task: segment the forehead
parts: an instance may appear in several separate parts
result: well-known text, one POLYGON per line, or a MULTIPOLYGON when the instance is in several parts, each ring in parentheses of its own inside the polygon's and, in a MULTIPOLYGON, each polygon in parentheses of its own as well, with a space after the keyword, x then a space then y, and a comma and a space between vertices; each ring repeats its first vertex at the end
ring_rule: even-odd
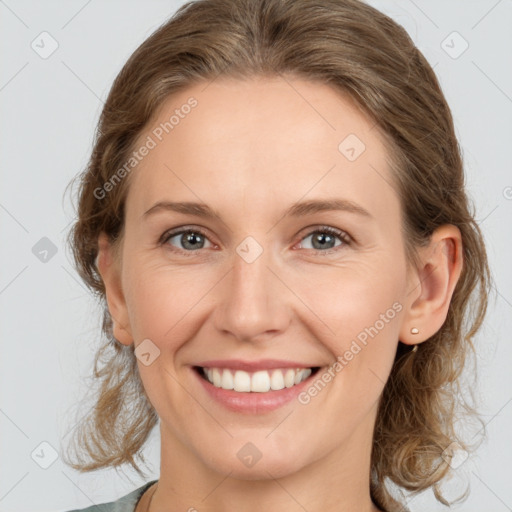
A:
POLYGON ((328 195, 349 196, 374 210, 390 207, 390 201, 398 202, 387 162, 387 152, 377 127, 350 98, 325 84, 293 78, 273 77, 242 80, 223 78, 196 84, 173 95, 164 102, 139 138, 137 148, 145 144, 152 147, 139 162, 133 172, 127 203, 139 212, 148 208, 159 199, 201 200, 221 209, 227 203, 233 207, 250 204, 262 206, 265 202, 282 203, 284 207, 306 195, 317 196, 328 195))

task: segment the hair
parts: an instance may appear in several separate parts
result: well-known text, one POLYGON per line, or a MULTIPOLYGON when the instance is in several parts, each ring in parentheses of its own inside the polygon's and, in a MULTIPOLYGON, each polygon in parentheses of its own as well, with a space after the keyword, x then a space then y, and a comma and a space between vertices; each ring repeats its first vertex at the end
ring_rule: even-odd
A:
POLYGON ((450 110, 434 72, 405 30, 385 14, 358 0, 198 0, 185 4, 136 49, 117 76, 99 118, 90 161, 79 177, 77 218, 68 237, 78 273, 98 299, 103 309, 103 342, 94 360, 94 404, 90 412, 82 417, 71 438, 79 447, 76 460, 64 459, 71 467, 83 472, 129 464, 141 475, 135 456, 144 460, 140 452, 158 419, 141 382, 132 345, 126 347, 115 340, 105 296, 105 288, 95 266, 99 233, 106 232, 115 247, 122 238, 125 200, 130 182, 129 177, 121 180, 99 200, 97 192, 127 163, 139 138, 167 97, 196 83, 210 81, 219 76, 244 80, 259 76, 277 77, 286 75, 326 84, 349 97, 377 126, 387 145, 392 173, 403 213, 402 225, 408 264, 418 265, 417 248, 427 245, 434 230, 445 223, 459 227, 463 246, 463 269, 454 291, 445 322, 437 332, 413 351, 399 341, 394 364, 380 399, 371 454, 370 491, 373 502, 386 511, 404 510, 389 485, 414 494, 431 487, 438 501, 449 505, 439 486, 450 473, 449 448, 455 443, 467 451, 473 448, 455 431, 458 418, 479 418, 479 414, 462 391, 473 392, 462 384, 462 372, 470 354, 476 355, 473 340, 485 317, 491 280, 483 238, 465 190, 463 162, 450 110))

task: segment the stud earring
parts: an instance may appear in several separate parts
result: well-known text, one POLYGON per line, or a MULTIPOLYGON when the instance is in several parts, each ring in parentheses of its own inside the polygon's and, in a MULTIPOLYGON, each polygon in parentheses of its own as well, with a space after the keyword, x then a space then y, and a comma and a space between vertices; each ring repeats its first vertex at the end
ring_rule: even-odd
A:
POLYGON ((413 327, 410 332, 412 333, 410 334, 417 334, 419 333, 419 329, 415 327, 413 327))

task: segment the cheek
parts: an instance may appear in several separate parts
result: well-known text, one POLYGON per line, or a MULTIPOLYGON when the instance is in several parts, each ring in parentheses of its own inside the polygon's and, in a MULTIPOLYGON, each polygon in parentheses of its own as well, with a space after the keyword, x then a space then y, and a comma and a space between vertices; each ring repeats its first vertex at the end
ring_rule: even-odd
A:
MULTIPOLYGON (((344 342, 355 338, 367 328, 375 325, 379 331, 396 331, 398 313, 401 308, 400 301, 403 297, 404 277, 393 271, 393 267, 384 268, 382 262, 377 265, 370 264, 343 268, 333 269, 321 276, 310 271, 311 276, 306 283, 302 285, 301 295, 307 299, 307 304, 310 310, 325 325, 326 339, 339 340, 340 349, 344 348, 344 342)), ((364 338, 364 333, 360 338, 364 338)))
POLYGON ((207 294, 215 282, 211 275, 188 266, 181 268, 171 268, 167 265, 145 265, 134 260, 132 264, 126 264, 126 276, 127 288, 126 301, 133 335, 137 343, 143 339, 148 338, 158 345, 168 344, 177 339, 185 339, 184 329, 193 327, 191 319, 197 320, 197 314, 201 309, 201 302, 207 301, 207 294))
POLYGON ((403 308, 403 291, 405 287, 405 276, 399 271, 400 265, 392 265, 391 258, 376 258, 375 263, 348 269, 334 269, 329 280, 325 278, 319 281, 328 285, 317 286, 313 280, 302 292, 308 299, 308 306, 321 321, 314 324, 321 326, 315 332, 321 342, 339 362, 333 370, 335 377, 332 381, 338 401, 348 407, 353 411, 370 406, 378 397, 389 375, 394 360, 399 333, 403 308))

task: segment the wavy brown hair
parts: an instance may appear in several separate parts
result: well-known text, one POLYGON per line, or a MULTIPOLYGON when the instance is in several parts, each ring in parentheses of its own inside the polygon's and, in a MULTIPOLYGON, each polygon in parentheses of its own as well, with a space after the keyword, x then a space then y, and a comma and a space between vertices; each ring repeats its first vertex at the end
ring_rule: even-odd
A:
POLYGON ((462 155, 454 131, 453 118, 433 70, 402 27, 379 11, 357 0, 199 0, 185 4, 134 52, 115 79, 99 119, 92 154, 87 167, 79 176, 77 218, 68 239, 80 276, 97 297, 103 310, 103 342, 95 357, 91 391, 94 398, 92 409, 80 420, 72 435, 76 459, 64 458, 70 466, 84 472, 128 463, 143 476, 135 458, 144 460, 140 452, 158 419, 141 383, 132 346, 123 346, 113 338, 111 318, 105 301, 105 287, 95 267, 100 231, 107 232, 115 246, 121 238, 124 219, 124 205, 130 179, 123 179, 101 199, 97 193, 129 159, 139 137, 164 101, 171 95, 196 83, 210 81, 220 76, 248 79, 257 76, 291 76, 323 83, 349 96, 375 122, 387 145, 394 184, 399 195, 403 214, 403 229, 409 265, 418 265, 416 249, 427 244, 434 229, 446 223, 460 228, 463 246, 463 269, 453 294, 446 320, 438 332, 414 351, 399 341, 394 364, 382 394, 375 427, 371 461, 370 490, 373 501, 386 511, 404 510, 389 486, 391 482, 400 490, 418 492, 432 487, 437 500, 448 505, 440 490, 440 483, 450 472, 448 449, 455 442, 467 450, 474 449, 455 430, 456 419, 479 418, 470 389, 462 384, 462 371, 475 351, 472 340, 483 322, 492 281, 482 236, 465 190, 462 155))

